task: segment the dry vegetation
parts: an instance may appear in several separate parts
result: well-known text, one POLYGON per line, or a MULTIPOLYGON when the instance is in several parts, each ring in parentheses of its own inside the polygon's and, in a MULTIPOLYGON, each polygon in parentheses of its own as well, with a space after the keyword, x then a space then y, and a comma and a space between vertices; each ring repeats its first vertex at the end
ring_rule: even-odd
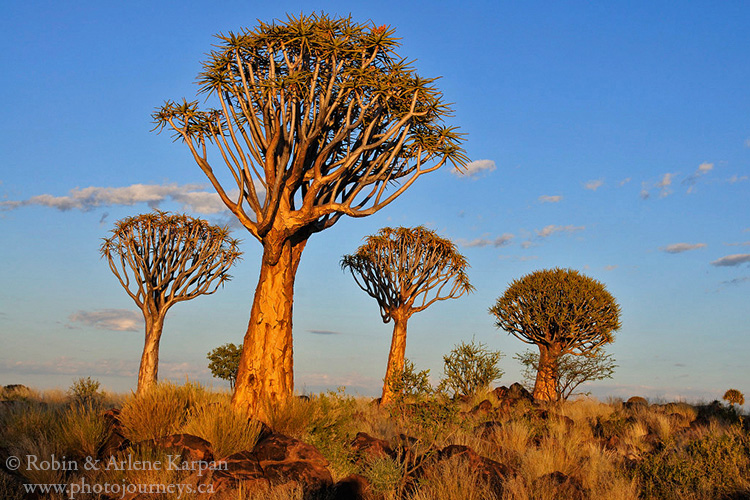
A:
MULTIPOLYGON (((326 457, 334 482, 357 473, 368 481, 370 499, 504 500, 576 498, 587 499, 686 499, 747 498, 750 493, 750 434, 737 407, 715 402, 703 405, 602 402, 585 399, 541 406, 524 401, 505 407, 491 392, 463 402, 425 398, 384 409, 363 398, 354 398, 341 392, 294 399, 284 406, 269 409, 270 426, 276 431, 315 446, 326 457), (460 453, 449 458, 445 451, 450 445, 468 446, 503 474, 501 483, 460 453), (351 444, 361 431, 383 441, 393 450, 393 455, 364 454, 351 444), (486 398, 493 408, 474 409, 486 398)), ((114 407, 120 408, 121 433, 133 444, 118 454, 153 462, 167 452, 148 443, 151 439, 183 432, 211 441, 215 458, 252 448, 262 430, 260 424, 245 419, 231 409, 228 393, 212 392, 196 384, 174 385, 164 382, 146 396, 87 395, 27 390, 5 391, 0 406, 0 458, 29 455, 66 457, 77 460, 100 453, 113 430, 104 412, 114 407)), ((186 471, 28 471, 21 469, 16 475, 0 470, 0 498, 22 499, 21 483, 72 483, 84 479, 90 483, 171 483, 196 484, 202 479, 186 471)), ((223 499, 257 498, 261 500, 310 498, 298 484, 291 483, 264 493, 249 493, 243 486, 211 495, 184 495, 180 498, 223 499)), ((75 498, 107 498, 94 495, 80 495, 75 498)), ((324 492, 314 498, 334 498, 324 492)), ((178 496, 158 495, 165 500, 178 496)), ((63 494, 44 498, 66 498, 63 494)))

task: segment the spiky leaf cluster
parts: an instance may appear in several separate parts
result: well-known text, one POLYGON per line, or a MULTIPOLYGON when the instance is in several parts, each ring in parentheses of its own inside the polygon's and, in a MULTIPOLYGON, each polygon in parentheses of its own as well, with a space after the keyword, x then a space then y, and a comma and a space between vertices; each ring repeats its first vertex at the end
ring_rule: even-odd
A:
POLYGON ((352 19, 311 14, 271 23, 260 22, 256 28, 217 36, 219 43, 206 61, 198 80, 202 92, 219 106, 201 111, 197 102, 168 101, 153 114, 158 127, 169 127, 185 142, 227 206, 253 235, 262 241, 274 228, 285 234, 320 231, 336 222, 342 215, 361 216, 372 214, 400 195, 418 175, 437 169, 447 161, 459 167, 468 161, 461 147, 461 134, 442 123, 451 112, 431 79, 420 78, 409 64, 394 52, 399 45, 392 28, 355 23, 352 19), (224 188, 216 175, 209 150, 215 151, 230 171, 238 190, 224 188))
POLYGON ((489 311, 497 317, 497 326, 527 343, 553 347, 561 353, 576 353, 583 354, 592 352, 597 348, 614 340, 613 333, 620 328, 620 307, 603 284, 574 270, 556 268, 537 271, 512 282, 504 294, 489 311))
POLYGON ((473 290, 466 272, 469 265, 450 240, 440 237, 433 231, 420 226, 413 228, 383 228, 376 234, 368 237, 365 244, 359 247, 355 254, 344 256, 341 263, 342 269, 349 269, 359 287, 378 301, 383 322, 389 322, 395 310, 406 311, 408 315, 423 310, 436 301, 459 297, 473 290))
POLYGON ((229 230, 225 227, 214 226, 205 221, 182 214, 171 214, 157 210, 153 212, 123 219, 117 222, 110 238, 105 239, 101 247, 101 255, 107 258, 110 267, 126 291, 141 309, 147 308, 154 315, 177 302, 191 299, 199 295, 211 294, 232 277, 228 273, 229 268, 240 258, 239 241, 229 237, 229 230))

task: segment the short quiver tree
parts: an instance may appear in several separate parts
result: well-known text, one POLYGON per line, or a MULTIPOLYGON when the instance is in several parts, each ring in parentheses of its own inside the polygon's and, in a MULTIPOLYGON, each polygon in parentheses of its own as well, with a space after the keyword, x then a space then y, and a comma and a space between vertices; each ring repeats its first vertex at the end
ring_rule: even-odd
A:
POLYGON ((466 273, 468 263, 450 240, 439 237, 435 232, 420 226, 415 228, 383 228, 375 235, 368 237, 365 244, 360 247, 355 254, 343 256, 341 267, 350 271, 358 286, 377 301, 384 323, 394 322, 392 339, 384 382, 381 404, 389 404, 395 395, 391 387, 391 381, 398 379, 404 370, 404 365, 408 319, 415 313, 422 311, 437 301, 458 297, 473 290, 466 273))
POLYGON ((166 314, 170 307, 179 302, 214 293, 222 284, 230 279, 229 268, 240 258, 239 241, 229 237, 229 228, 214 226, 203 220, 159 211, 123 219, 116 223, 110 238, 105 239, 101 247, 102 256, 107 258, 110 267, 120 283, 142 312, 145 320, 145 343, 139 370, 137 392, 142 393, 157 383, 159 346, 166 314))
POLYGON ((197 101, 167 102, 153 114, 158 127, 168 127, 182 140, 229 210, 263 247, 263 256, 232 402, 263 420, 266 406, 290 398, 293 392, 292 313, 294 282, 303 249, 311 235, 334 225, 342 216, 361 217, 371 215, 395 200, 421 175, 435 170, 448 162, 459 168, 467 162, 458 132, 442 122, 451 112, 431 79, 422 78, 395 52, 399 44, 391 27, 356 23, 352 19, 313 14, 271 23, 260 22, 256 28, 217 36, 219 43, 210 54, 198 79, 202 92, 219 104, 214 109, 199 110, 197 101), (226 165, 229 175, 220 176, 216 164, 226 165))
POLYGON ((620 328, 620 307, 603 284, 574 270, 557 268, 537 271, 512 282, 507 290, 490 311, 497 319, 496 325, 526 343, 539 347, 539 364, 533 394, 537 400, 557 401, 558 361, 563 354, 586 355, 595 355, 600 347, 614 341, 614 332, 620 328))

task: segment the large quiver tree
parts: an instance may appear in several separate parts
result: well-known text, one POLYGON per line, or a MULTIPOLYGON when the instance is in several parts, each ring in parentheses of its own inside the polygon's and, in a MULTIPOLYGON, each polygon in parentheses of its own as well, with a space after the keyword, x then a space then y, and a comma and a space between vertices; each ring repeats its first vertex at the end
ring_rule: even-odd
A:
POLYGON ((110 268, 126 291, 142 312, 145 320, 145 342, 139 370, 137 392, 142 393, 156 384, 158 376, 159 345, 166 314, 170 307, 179 302, 214 293, 222 284, 230 279, 229 268, 240 258, 239 241, 230 238, 228 228, 214 226, 203 220, 159 211, 124 219, 117 222, 110 238, 105 239, 101 247, 102 256, 108 260, 110 268))
POLYGON ((403 373, 406 343, 407 322, 414 313, 422 311, 437 301, 458 297, 473 290, 466 273, 468 263, 450 240, 439 237, 435 232, 420 226, 415 228, 383 228, 376 235, 370 236, 355 254, 343 256, 341 267, 350 271, 358 286, 377 301, 383 322, 387 323, 393 320, 394 325, 382 395, 381 404, 388 404, 394 397, 393 382, 403 373))
POLYGON ((263 258, 233 398, 234 407, 246 407, 262 419, 264 402, 272 404, 293 394, 292 309, 294 279, 302 252, 309 236, 332 226, 343 214, 358 218, 372 214, 396 199, 422 174, 436 170, 447 162, 459 167, 466 163, 459 134, 441 121, 451 112, 431 79, 423 79, 393 51, 399 46, 391 28, 354 23, 351 19, 312 14, 269 24, 260 22, 257 28, 218 36, 219 44, 209 57, 199 78, 202 92, 219 104, 215 109, 198 110, 198 102, 166 102, 154 115, 158 127, 170 127, 185 144, 227 207, 263 246, 263 258), (217 161, 227 166, 230 174, 221 180, 214 169, 217 161))
POLYGON ((496 325, 526 343, 536 345, 539 349, 539 365, 534 388, 534 398, 541 400, 552 401, 557 400, 558 361, 562 355, 569 354, 594 356, 600 347, 614 341, 614 332, 620 328, 620 307, 601 282, 570 269, 556 269, 540 270, 513 281, 489 312, 497 317, 496 325))

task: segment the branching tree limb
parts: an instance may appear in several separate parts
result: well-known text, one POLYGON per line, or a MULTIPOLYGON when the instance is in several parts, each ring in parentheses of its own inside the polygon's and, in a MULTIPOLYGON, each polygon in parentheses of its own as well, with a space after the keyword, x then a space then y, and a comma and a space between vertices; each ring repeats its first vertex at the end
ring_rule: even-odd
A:
POLYGON ((557 400, 557 361, 565 354, 593 356, 601 346, 615 341, 613 333, 620 328, 620 307, 603 284, 576 271, 557 269, 537 271, 512 282, 504 294, 489 311, 498 318, 496 325, 526 343, 537 345, 540 351, 539 365, 533 397, 543 400, 557 400))
POLYGON ((159 211, 128 218, 117 222, 110 238, 104 240, 100 250, 121 285, 143 313, 146 324, 146 339, 139 372, 138 393, 144 392, 157 382, 159 343, 167 310, 176 303, 192 299, 200 295, 212 294, 231 277, 228 273, 229 268, 240 258, 239 241, 230 238, 228 229, 210 225, 206 221, 183 215, 172 215, 159 211))
POLYGON ((215 102, 215 108, 199 109, 197 101, 168 101, 153 114, 158 129, 169 128, 186 146, 223 201, 240 222, 263 246, 263 263, 246 336, 233 402, 236 407, 246 407, 262 419, 265 401, 272 403, 290 396, 293 389, 291 323, 294 277, 302 251, 309 236, 334 225, 342 216, 363 217, 374 213, 398 198, 420 176, 449 163, 460 168, 467 162, 457 130, 442 123, 452 113, 431 79, 422 78, 395 51, 398 45, 393 28, 354 23, 351 19, 312 14, 269 24, 261 22, 256 28, 218 36, 219 46, 211 53, 199 78, 202 93, 215 102), (228 168, 228 175, 220 176, 215 169, 218 162, 228 168))
POLYGON ((408 320, 414 313, 422 311, 437 301, 458 297, 473 290, 466 273, 468 263, 451 241, 440 237, 434 232, 421 226, 414 228, 383 228, 375 235, 368 237, 365 244, 360 247, 355 254, 343 256, 341 267, 350 271, 358 286, 378 302, 382 319, 386 323, 394 319, 394 330, 385 379, 381 404, 388 404, 394 397, 390 381, 403 372, 406 341, 406 329, 408 320))

